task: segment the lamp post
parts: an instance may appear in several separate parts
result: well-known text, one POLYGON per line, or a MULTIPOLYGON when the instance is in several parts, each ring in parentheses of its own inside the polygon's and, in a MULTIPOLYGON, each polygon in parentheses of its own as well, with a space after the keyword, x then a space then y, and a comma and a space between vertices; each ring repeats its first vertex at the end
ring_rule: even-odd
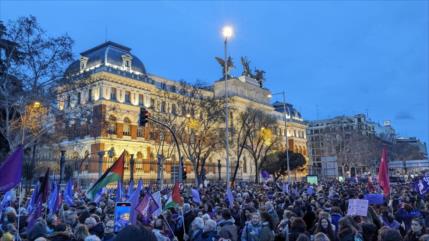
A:
POLYGON ((225 26, 222 31, 222 32, 224 39, 224 65, 225 97, 225 138, 226 160, 226 179, 228 189, 230 186, 230 170, 229 149, 229 130, 228 125, 229 123, 228 118, 229 120, 228 101, 228 94, 227 90, 228 86, 227 84, 228 74, 228 62, 227 47, 228 39, 232 37, 233 33, 233 30, 231 26, 225 26))
POLYGON ((102 165, 103 159, 105 152, 106 151, 99 151, 98 154, 99 158, 98 163, 98 171, 99 179, 102 175, 102 165))
POLYGON ((282 95, 283 99, 283 115, 285 128, 285 132, 286 150, 286 157, 287 167, 288 179, 288 183, 290 183, 290 169, 289 152, 288 154, 289 148, 288 140, 287 123, 286 106, 285 95, 285 91, 282 91, 282 92, 270 94, 268 97, 270 98, 274 95, 282 95))
POLYGON ((132 180, 134 183, 134 167, 135 165, 134 154, 129 155, 131 156, 130 159, 130 184, 132 180))
POLYGON ((64 170, 65 156, 66 150, 61 149, 63 150, 59 151, 61 152, 60 163, 60 173, 59 184, 63 183, 62 182, 62 180, 64 176, 64 170))
POLYGON ((221 160, 218 160, 218 180, 221 181, 221 160))

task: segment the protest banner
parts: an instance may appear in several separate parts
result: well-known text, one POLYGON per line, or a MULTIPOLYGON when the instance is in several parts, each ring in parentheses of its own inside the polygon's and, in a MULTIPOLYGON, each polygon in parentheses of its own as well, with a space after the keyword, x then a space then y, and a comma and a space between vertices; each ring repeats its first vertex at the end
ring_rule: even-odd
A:
POLYGON ((382 194, 370 193, 372 194, 366 194, 364 195, 364 199, 368 200, 369 205, 380 205, 384 203, 384 195, 382 194))

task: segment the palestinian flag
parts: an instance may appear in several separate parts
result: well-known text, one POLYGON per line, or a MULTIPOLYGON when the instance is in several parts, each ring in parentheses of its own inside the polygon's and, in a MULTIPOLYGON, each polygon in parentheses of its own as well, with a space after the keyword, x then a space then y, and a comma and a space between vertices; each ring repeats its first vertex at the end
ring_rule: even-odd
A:
POLYGON ((174 187, 173 188, 171 196, 170 196, 165 205, 164 209, 175 208, 177 204, 182 205, 183 205, 183 198, 181 197, 179 183, 176 182, 174 187))
POLYGON ((86 196, 92 200, 94 199, 99 191, 110 183, 115 182, 119 181, 117 180, 122 180, 124 171, 125 155, 125 150, 121 155, 110 168, 105 171, 105 172, 96 182, 86 193, 86 196))

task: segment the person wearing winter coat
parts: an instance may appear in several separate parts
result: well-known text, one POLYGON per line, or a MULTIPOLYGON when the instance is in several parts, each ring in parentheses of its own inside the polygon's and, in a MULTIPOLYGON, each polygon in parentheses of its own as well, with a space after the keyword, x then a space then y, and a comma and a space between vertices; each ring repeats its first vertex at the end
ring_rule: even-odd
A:
POLYGON ((205 222, 205 223, 202 235, 201 236, 201 241, 216 241, 220 238, 219 237, 216 230, 216 222, 213 220, 210 219, 205 222))
POLYGON ((154 229, 152 231, 155 236, 157 240, 158 241, 170 241, 170 240, 167 235, 163 232, 164 225, 163 224, 163 220, 161 219, 156 219, 154 223, 154 229))
POLYGON ((262 212, 261 215, 261 230, 259 238, 260 241, 274 241, 274 230, 275 226, 273 222, 272 217, 269 213, 265 212, 262 212))
POLYGON ((51 241, 68 241, 72 239, 73 235, 71 231, 72 230, 67 230, 67 226, 64 224, 57 224, 54 228, 53 232, 48 236, 48 239, 51 241))
POLYGON ((246 222, 245 226, 243 229, 241 237, 241 241, 259 241, 260 231, 261 233, 261 228, 260 217, 258 213, 253 213, 250 221, 246 222))
POLYGON ((238 232, 237 228, 235 224, 235 220, 232 217, 229 209, 223 209, 221 213, 221 217, 218 223, 218 235, 225 239, 228 239, 232 241, 237 241, 238 239, 238 232))

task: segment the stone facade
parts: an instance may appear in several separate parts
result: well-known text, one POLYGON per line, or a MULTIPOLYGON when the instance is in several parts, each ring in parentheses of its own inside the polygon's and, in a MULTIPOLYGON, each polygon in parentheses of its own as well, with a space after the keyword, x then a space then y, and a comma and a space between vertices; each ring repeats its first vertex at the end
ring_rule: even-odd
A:
MULTIPOLYGON (((83 106, 90 110, 90 119, 86 121, 67 123, 62 123, 68 138, 60 144, 65 148, 68 154, 73 153, 81 158, 86 154, 90 154, 89 165, 85 165, 83 172, 93 176, 98 172, 99 152, 104 151, 102 166, 103 171, 110 166, 113 162, 124 150, 133 155, 135 160, 134 175, 135 179, 155 180, 157 176, 157 161, 155 147, 165 137, 166 149, 173 149, 173 155, 163 163, 163 178, 170 181, 173 165, 177 165, 178 159, 170 136, 161 137, 160 132, 149 123, 144 127, 138 127, 138 121, 140 108, 145 107, 151 112, 161 112, 167 115, 183 115, 176 107, 173 101, 165 100, 165 92, 173 93, 178 82, 170 80, 154 75, 147 74, 143 66, 123 66, 116 60, 111 60, 115 55, 109 56, 113 50, 120 53, 124 56, 132 56, 129 48, 114 43, 108 42, 82 53, 85 64, 73 63, 66 72, 66 77, 71 81, 79 82, 85 80, 85 84, 73 89, 64 89, 58 97, 59 108, 66 114, 78 115, 83 106)), ((286 148, 285 125, 282 113, 277 111, 270 103, 270 90, 259 87, 256 80, 246 77, 228 79, 228 94, 231 98, 229 104, 234 110, 230 115, 235 115, 244 110, 249 106, 262 110, 278 117, 278 126, 275 130, 275 134, 282 138, 281 146, 286 148)), ((290 148, 307 156, 306 139, 306 126, 300 116, 292 115, 290 110, 287 114, 287 134, 290 148)), ((220 151, 209 157, 206 166, 208 179, 218 179, 218 160, 221 160, 221 175, 225 176, 225 151, 220 151)), ((245 153, 238 174, 238 179, 249 180, 254 180, 255 170, 252 159, 245 153)), ((225 95, 224 81, 217 81, 209 88, 204 90, 204 94, 221 98, 225 95)), ((188 178, 193 178, 192 167, 189 161, 185 159, 185 166, 188 173, 188 178)), ((125 179, 129 179, 129 157, 127 157, 125 179)), ((142 64, 134 55, 132 64, 142 64)), ((234 158, 231 155, 231 166, 235 167, 234 158)))

